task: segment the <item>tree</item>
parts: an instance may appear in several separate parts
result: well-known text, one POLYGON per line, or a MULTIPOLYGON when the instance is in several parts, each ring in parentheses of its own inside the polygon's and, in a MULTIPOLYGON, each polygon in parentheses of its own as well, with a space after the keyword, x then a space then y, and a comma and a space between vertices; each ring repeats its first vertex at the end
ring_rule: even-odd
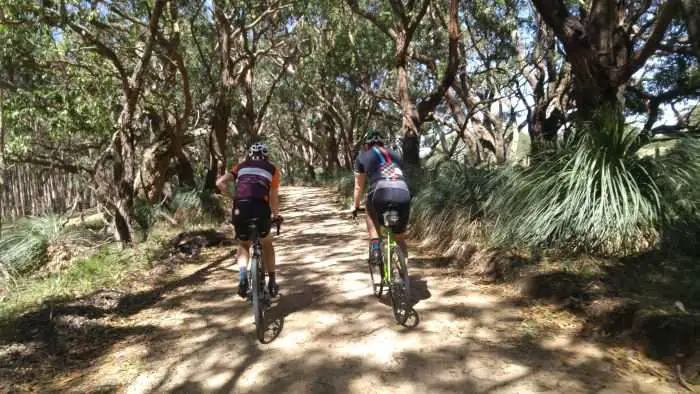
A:
POLYGON ((459 37, 459 25, 457 15, 457 0, 451 0, 449 14, 449 51, 446 70, 441 81, 428 96, 424 98, 417 104, 410 90, 411 78, 409 67, 410 58, 426 58, 426 54, 416 53, 411 46, 417 31, 431 3, 430 0, 404 2, 396 0, 389 1, 391 8, 391 18, 383 18, 380 13, 360 7, 358 0, 345 0, 354 12, 370 21, 392 41, 394 46, 393 66, 396 74, 396 87, 402 111, 402 125, 404 161, 410 166, 420 166, 419 151, 419 138, 421 124, 428 120, 431 113, 439 103, 454 79, 457 69, 457 56, 459 37))
POLYGON ((582 119, 591 119, 602 108, 617 108, 618 113, 622 112, 622 99, 626 85, 635 73, 644 67, 650 57, 658 51, 678 53, 689 51, 689 42, 682 39, 681 29, 674 28, 674 20, 681 6, 681 0, 636 2, 626 3, 618 1, 589 0, 579 6, 559 0, 533 0, 534 5, 545 23, 551 28, 562 45, 572 69, 574 92, 577 107, 582 119))

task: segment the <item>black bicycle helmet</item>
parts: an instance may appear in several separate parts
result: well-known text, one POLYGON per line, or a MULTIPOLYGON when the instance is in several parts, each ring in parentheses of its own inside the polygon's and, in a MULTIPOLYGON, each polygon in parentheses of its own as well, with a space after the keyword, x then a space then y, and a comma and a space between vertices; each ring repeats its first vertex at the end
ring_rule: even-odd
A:
POLYGON ((384 138, 382 134, 381 133, 370 128, 367 134, 365 139, 365 143, 369 145, 373 145, 377 144, 382 145, 384 144, 384 138))

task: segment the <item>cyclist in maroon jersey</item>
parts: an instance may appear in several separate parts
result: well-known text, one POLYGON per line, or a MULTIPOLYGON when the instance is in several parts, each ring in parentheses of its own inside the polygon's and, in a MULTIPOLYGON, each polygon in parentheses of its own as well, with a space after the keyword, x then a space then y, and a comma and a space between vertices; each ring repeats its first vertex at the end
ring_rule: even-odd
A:
POLYGON ((238 294, 245 299, 249 285, 247 278, 247 263, 249 259, 250 240, 249 223, 251 219, 258 218, 258 229, 263 252, 264 265, 268 275, 268 286, 270 293, 274 298, 278 293, 278 286, 276 282, 276 264, 272 237, 270 231, 272 222, 281 222, 282 218, 279 214, 279 200, 280 172, 278 167, 268 160, 269 152, 266 146, 261 143, 256 143, 250 147, 247 160, 234 166, 231 170, 217 180, 217 187, 224 193, 229 194, 227 184, 232 181, 236 183, 235 195, 231 196, 234 202, 232 219, 239 245, 237 257, 240 275, 240 280, 238 294))

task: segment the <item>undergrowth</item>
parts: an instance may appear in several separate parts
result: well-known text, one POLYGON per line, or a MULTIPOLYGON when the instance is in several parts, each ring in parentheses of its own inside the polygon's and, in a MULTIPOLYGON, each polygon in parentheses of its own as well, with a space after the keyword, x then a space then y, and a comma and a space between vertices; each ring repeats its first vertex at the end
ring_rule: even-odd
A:
POLYGON ((0 243, 0 285, 4 282, 11 282, 17 277, 35 270, 48 259, 47 253, 51 247, 78 248, 94 245, 97 240, 98 236, 86 228, 74 225, 67 225, 67 219, 59 216, 43 216, 41 217, 26 217, 18 220, 4 230, 0 243))
POLYGON ((102 246, 95 253, 74 260, 62 270, 42 276, 34 275, 19 276, 12 282, 6 282, 0 289, 0 320, 7 320, 29 309, 39 306, 47 300, 58 300, 73 299, 102 288, 118 288, 131 285, 127 279, 132 273, 143 272, 159 263, 157 257, 167 240, 184 229, 182 227, 156 226, 149 240, 133 248, 125 249, 113 243, 102 246))
POLYGON ((131 251, 123 251, 114 246, 107 246, 91 256, 77 260, 66 269, 49 275, 45 277, 28 277, 18 278, 16 282, 4 291, 0 304, 0 320, 8 319, 23 311, 36 307, 46 300, 71 298, 87 293, 98 288, 115 286, 119 284, 124 275, 129 271, 142 268, 146 265, 143 259, 137 259, 131 251))
POLYGON ((414 181, 413 189, 418 191, 413 197, 411 209, 411 235, 416 239, 421 240, 424 245, 428 245, 449 255, 459 255, 459 249, 468 244, 481 242, 484 238, 485 230, 485 224, 483 220, 485 204, 494 187, 495 171, 487 168, 481 169, 475 168, 467 169, 460 163, 450 163, 442 166, 439 174, 425 174, 418 181, 414 181))

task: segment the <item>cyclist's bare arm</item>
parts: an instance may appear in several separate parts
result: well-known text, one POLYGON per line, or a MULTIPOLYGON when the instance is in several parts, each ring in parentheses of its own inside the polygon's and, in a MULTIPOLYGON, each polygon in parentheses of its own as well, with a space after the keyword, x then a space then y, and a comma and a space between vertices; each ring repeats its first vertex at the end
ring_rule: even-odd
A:
POLYGON ((269 194, 270 206, 273 217, 275 217, 279 216, 279 188, 271 188, 269 194))
POLYGON ((226 172, 226 173, 217 179, 216 185, 221 192, 226 195, 232 198, 234 197, 232 193, 229 191, 228 187, 228 183, 235 180, 234 175, 229 172, 226 172))
POLYGON ((366 174, 357 172, 355 174, 354 201, 353 208, 359 208, 362 194, 363 194, 366 176, 366 174))

